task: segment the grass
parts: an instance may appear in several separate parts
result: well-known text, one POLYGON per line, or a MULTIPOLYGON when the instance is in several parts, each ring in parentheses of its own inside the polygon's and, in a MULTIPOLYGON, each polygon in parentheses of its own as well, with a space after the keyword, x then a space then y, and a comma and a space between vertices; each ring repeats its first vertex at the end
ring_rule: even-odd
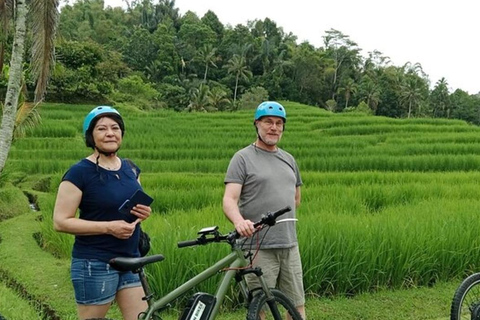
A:
POLYGON ((15 290, 9 288, 2 282, 0 282, 0 312, 6 319, 11 320, 38 319, 39 315, 35 308, 26 300, 21 297, 15 290))
MULTIPOLYGON (((0 284, 0 312, 9 320, 41 319, 39 310, 44 310, 44 319, 76 319, 73 297, 73 290, 69 282, 69 260, 56 258, 42 250, 34 239, 34 235, 39 231, 40 223, 37 219, 40 215, 30 212, 7 220, 0 223, 0 234, 2 238, 0 245, 0 269, 3 278, 15 279, 16 284, 12 285, 13 289, 9 289, 0 284), (29 295, 19 297, 18 290, 29 295)), ((340 297, 330 298, 309 296, 306 305, 309 319, 316 320, 324 319, 341 320, 350 319, 417 320, 421 319, 440 320, 448 319, 451 298, 460 281, 459 280, 445 283, 438 283, 431 287, 423 287, 398 290, 380 290, 376 293, 361 294, 352 298, 340 297)), ((228 320, 242 319, 245 314, 244 310, 240 310, 221 315, 221 319, 228 320)), ((117 319, 121 319, 116 308, 108 315, 117 319)), ((164 320, 172 320, 177 319, 175 314, 167 314, 164 320)))
MULTIPOLYGON (((471 221, 476 221, 479 209, 480 129, 462 122, 442 119, 392 119, 351 114, 334 115, 319 109, 288 103, 289 119, 282 147, 297 157, 305 185, 302 189, 302 205, 298 212, 299 237, 308 295, 307 307, 310 319, 447 319, 450 300, 461 277, 480 268, 478 251, 480 232, 471 221)), ((177 241, 193 238, 201 227, 219 225, 222 232, 232 227, 222 214, 223 177, 231 155, 254 139, 251 111, 207 114, 199 113, 183 114, 160 110, 148 114, 121 110, 128 122, 126 138, 120 156, 133 159, 142 169, 142 185, 156 200, 152 206, 154 215, 143 224, 152 237, 154 252, 164 254, 168 259, 149 271, 154 277, 152 286, 157 293, 167 292, 222 254, 215 246, 180 250, 175 247, 177 241)), ((0 311, 16 309, 10 301, 20 300, 12 294, 18 294, 46 319, 75 319, 76 315, 69 275, 69 258, 73 237, 52 231, 52 212, 56 189, 65 170, 90 152, 82 147, 81 120, 92 106, 49 105, 42 108, 43 125, 34 130, 31 136, 15 142, 7 163, 8 176, 1 176, 0 185, 0 275, 9 286, 0 300, 0 311), (41 212, 30 212, 27 199, 38 204, 41 212)), ((222 315, 222 319, 242 319, 242 310, 222 315)), ((109 316, 119 319, 118 309, 114 308, 109 316)), ((176 319, 172 314, 164 319, 176 319)), ((212 281, 208 288, 215 288, 212 281)))

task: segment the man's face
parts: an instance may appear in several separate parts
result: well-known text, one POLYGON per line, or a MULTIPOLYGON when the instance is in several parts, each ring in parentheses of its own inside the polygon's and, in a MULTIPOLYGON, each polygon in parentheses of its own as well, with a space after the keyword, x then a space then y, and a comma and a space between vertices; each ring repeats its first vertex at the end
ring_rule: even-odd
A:
POLYGON ((275 146, 280 140, 283 132, 284 126, 284 122, 282 118, 278 117, 268 116, 270 117, 263 117, 259 120, 256 123, 258 129, 258 133, 264 143, 270 146, 275 146))

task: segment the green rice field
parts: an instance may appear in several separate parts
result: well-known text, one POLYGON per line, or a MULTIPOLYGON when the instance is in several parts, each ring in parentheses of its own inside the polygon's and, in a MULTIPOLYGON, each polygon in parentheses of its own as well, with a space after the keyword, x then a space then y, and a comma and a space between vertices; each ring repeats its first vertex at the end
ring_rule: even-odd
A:
MULTIPOLYGON (((386 288, 398 289, 431 285, 463 276, 480 268, 480 228, 476 226, 480 203, 480 128, 457 120, 435 119, 393 119, 353 113, 334 114, 318 108, 283 101, 287 111, 287 123, 280 147, 294 155, 303 174, 302 203, 297 212, 297 223, 307 294, 311 296, 349 296, 386 288)), ((222 213, 223 180, 230 158, 239 149, 254 141, 253 110, 216 113, 179 113, 161 110, 148 113, 119 108, 127 125, 120 156, 131 158, 142 170, 141 179, 144 190, 155 198, 152 217, 142 224, 152 237, 153 253, 165 254, 166 260, 148 269, 155 292, 167 292, 229 251, 227 247, 212 245, 204 247, 177 249, 177 241, 193 239, 201 228, 216 225, 225 233, 233 228, 222 213)), ((94 106, 62 105, 46 105, 41 108, 42 124, 27 137, 14 143, 5 169, 13 179, 34 181, 31 193, 36 196, 43 218, 42 227, 45 249, 62 258, 69 258, 74 236, 53 232, 51 219, 56 190, 63 174, 69 166, 90 154, 82 139, 81 128, 84 117, 94 106)), ((213 291, 216 278, 197 290, 213 291)))

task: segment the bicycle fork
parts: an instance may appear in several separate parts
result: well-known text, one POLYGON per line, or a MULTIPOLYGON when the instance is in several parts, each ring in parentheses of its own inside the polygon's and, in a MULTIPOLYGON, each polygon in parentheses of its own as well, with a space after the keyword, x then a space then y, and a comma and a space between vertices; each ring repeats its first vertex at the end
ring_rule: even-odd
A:
POLYGON ((240 287, 242 292, 246 298, 248 305, 253 297, 247 292, 250 292, 247 287, 244 281, 241 280, 245 274, 254 273, 258 278, 261 285, 261 290, 265 293, 266 297, 266 301, 269 307, 273 317, 276 320, 283 320, 279 310, 275 301, 275 298, 263 277, 263 271, 258 267, 256 268, 250 268, 243 270, 239 271, 236 276, 236 281, 240 283, 240 287))

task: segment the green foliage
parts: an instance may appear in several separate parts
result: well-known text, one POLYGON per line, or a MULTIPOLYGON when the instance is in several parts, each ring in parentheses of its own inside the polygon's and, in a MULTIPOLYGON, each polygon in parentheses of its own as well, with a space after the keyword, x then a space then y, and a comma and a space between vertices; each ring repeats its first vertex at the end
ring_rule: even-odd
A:
POLYGON ((22 299, 20 295, 2 283, 0 283, 0 305, 2 308, 1 315, 3 319, 15 320, 16 319, 20 320, 25 319, 38 319, 39 315, 36 311, 34 307, 29 304, 29 301, 22 299))
POLYGON ((0 188, 0 221, 17 216, 29 210, 29 204, 26 198, 20 189, 13 186, 7 184, 4 187, 0 188))
POLYGON ((343 110, 345 112, 353 112, 368 115, 372 115, 373 113, 370 107, 363 101, 361 101, 357 107, 348 107, 343 110))
POLYGON ((268 100, 268 93, 266 89, 262 87, 256 87, 254 88, 248 89, 241 97, 239 101, 240 108, 245 109, 256 109, 259 104, 264 101, 268 100))
POLYGON ((114 91, 111 95, 111 99, 119 103, 126 103, 133 104, 137 106, 142 110, 149 110, 163 107, 162 104, 158 101, 159 93, 150 83, 144 82, 142 78, 138 75, 132 75, 122 79, 118 81, 118 89, 114 91))
MULTIPOLYGON (((208 82, 211 94, 213 87, 210 82, 221 84, 226 96, 219 97, 216 93, 209 107, 202 107, 207 111, 243 109, 237 98, 259 86, 266 90, 270 99, 296 101, 338 112, 365 102, 375 115, 397 118, 428 117, 441 117, 461 119, 478 124, 480 120, 478 114, 479 96, 467 94, 463 96, 449 92, 447 79, 443 79, 430 91, 428 75, 424 72, 420 63, 395 66, 380 52, 374 51, 363 57, 362 50, 350 36, 334 29, 326 30, 323 36, 324 46, 317 48, 307 42, 298 43, 295 35, 286 32, 269 17, 233 26, 222 24, 214 12, 208 11, 201 17, 189 11, 181 16, 174 2, 132 1, 128 9, 104 7, 102 1, 75 2, 62 8, 59 31, 62 41, 57 42, 58 59, 55 73, 49 85, 47 100, 61 102, 128 103, 140 106, 151 105, 152 101, 139 101, 138 97, 131 97, 117 86, 119 80, 130 76, 133 70, 143 79, 147 79, 160 94, 155 108, 166 107, 179 111, 185 110, 191 102, 189 95, 193 87, 199 89, 198 81, 208 82)), ((35 85, 29 78, 27 69, 27 85, 35 85)))
POLYGON ((188 104, 186 90, 184 87, 167 83, 162 83, 158 86, 158 90, 161 97, 161 100, 165 103, 167 107, 177 110, 183 110, 188 104))
POLYGON ((53 71, 51 80, 48 88, 49 92, 49 99, 56 101, 88 101, 103 102, 107 101, 107 95, 113 91, 114 86, 120 75, 128 73, 128 68, 120 60, 118 54, 107 52, 100 46, 97 43, 89 42, 65 41, 57 45, 59 59, 53 71))

